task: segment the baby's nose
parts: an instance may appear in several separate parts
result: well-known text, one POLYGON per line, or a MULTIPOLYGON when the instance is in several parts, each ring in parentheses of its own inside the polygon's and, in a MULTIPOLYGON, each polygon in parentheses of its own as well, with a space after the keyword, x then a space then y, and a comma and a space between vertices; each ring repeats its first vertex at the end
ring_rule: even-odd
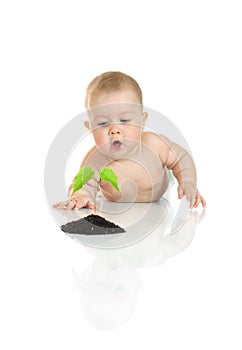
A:
POLYGON ((114 135, 119 134, 117 135, 121 134, 121 132, 117 125, 111 125, 110 130, 109 128, 109 133, 110 135, 114 135))

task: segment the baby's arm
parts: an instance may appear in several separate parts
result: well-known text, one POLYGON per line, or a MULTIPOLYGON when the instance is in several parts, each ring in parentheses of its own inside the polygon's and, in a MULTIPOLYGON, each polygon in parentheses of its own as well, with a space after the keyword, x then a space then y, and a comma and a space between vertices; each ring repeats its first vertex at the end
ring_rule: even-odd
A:
POLYGON ((87 154, 84 158, 82 162, 81 167, 87 166, 87 165, 91 166, 94 171, 94 177, 86 184, 79 190, 73 193, 74 179, 68 189, 68 200, 54 204, 53 207, 61 209, 73 209, 78 210, 84 207, 91 209, 95 209, 95 202, 97 191, 99 187, 98 183, 100 180, 98 171, 94 165, 93 159, 92 155, 93 155, 95 151, 95 147, 93 147, 87 154))
POLYGON ((187 151, 175 143, 163 136, 160 136, 161 141, 161 147, 159 147, 159 152, 160 158, 162 162, 166 167, 172 171, 178 182, 178 198, 181 199, 185 195, 190 204, 190 207, 197 207, 200 202, 204 208, 207 204, 202 196, 201 196, 196 187, 197 185, 197 179, 196 170, 194 162, 192 158, 187 151))

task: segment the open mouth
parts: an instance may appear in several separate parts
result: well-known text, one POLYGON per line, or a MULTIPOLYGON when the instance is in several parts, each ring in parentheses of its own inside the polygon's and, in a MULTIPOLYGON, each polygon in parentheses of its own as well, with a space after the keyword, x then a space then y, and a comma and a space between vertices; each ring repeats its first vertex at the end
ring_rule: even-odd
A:
POLYGON ((119 150, 121 148, 122 144, 120 141, 117 140, 112 143, 112 148, 116 150, 119 150))

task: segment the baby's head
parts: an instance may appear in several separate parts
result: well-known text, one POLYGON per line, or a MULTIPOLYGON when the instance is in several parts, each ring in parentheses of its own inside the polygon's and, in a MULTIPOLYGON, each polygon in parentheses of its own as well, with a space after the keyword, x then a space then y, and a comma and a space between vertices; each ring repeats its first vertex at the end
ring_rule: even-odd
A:
POLYGON ((143 109, 142 92, 137 82, 132 77, 120 72, 106 72, 94 78, 88 86, 86 93, 85 105, 88 112, 89 120, 85 122, 85 126, 92 131, 96 145, 102 153, 108 154, 113 158, 119 158, 129 154, 140 143, 141 137, 141 133, 147 117, 147 113, 143 113, 143 109))
POLYGON ((142 92, 140 87, 136 81, 130 76, 120 72, 106 72, 96 77, 92 80, 88 86, 86 91, 85 106, 87 110, 104 104, 102 98, 112 95, 113 99, 111 97, 109 103, 120 103, 119 93, 127 91, 132 92, 132 95, 128 101, 121 101, 130 103, 128 102, 139 104, 142 106, 143 102, 142 92), (115 94, 117 95, 115 99, 115 94))

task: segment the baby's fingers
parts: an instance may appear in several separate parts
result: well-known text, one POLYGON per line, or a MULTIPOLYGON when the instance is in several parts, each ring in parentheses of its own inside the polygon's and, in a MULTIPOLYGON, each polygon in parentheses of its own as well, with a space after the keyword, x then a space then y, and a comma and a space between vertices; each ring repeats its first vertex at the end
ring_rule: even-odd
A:
POLYGON ((69 210, 74 208, 76 202, 71 200, 66 200, 66 201, 55 203, 57 204, 51 205, 55 208, 60 209, 69 209, 69 210))
POLYGON ((178 188, 178 197, 180 200, 183 196, 183 190, 181 185, 179 185, 178 188))
POLYGON ((191 193, 191 191, 187 190, 184 191, 181 185, 179 185, 178 188, 178 197, 180 200, 183 196, 184 195, 186 196, 186 200, 189 202, 190 206, 190 208, 192 208, 195 200, 195 198, 194 194, 191 193))
POLYGON ((84 200, 79 200, 76 204, 75 203, 74 210, 78 210, 84 207, 85 207, 85 201, 84 200))
POLYGON ((65 201, 56 203, 52 205, 52 207, 60 209, 66 208, 67 204, 68 206, 69 200, 67 200, 65 201))
POLYGON ((78 210, 85 207, 85 208, 92 209, 96 209, 96 207, 90 202, 83 199, 84 200, 79 200, 76 204, 74 209, 77 210, 78 210))
POLYGON ((96 209, 95 205, 93 203, 89 202, 88 202, 86 206, 86 208, 91 209, 96 209))
POLYGON ((194 204, 194 208, 197 208, 200 203, 202 204, 203 208, 206 208, 206 202, 203 197, 202 197, 198 191, 197 192, 196 200, 194 204))
POLYGON ((195 198, 195 196, 190 193, 191 194, 187 194, 186 197, 187 201, 189 202, 191 210, 194 206, 195 198))
POLYGON ((76 201, 74 200, 69 200, 69 202, 66 206, 66 209, 69 210, 73 209, 75 207, 76 203, 76 201))
POLYGON ((206 203, 205 199, 201 196, 199 197, 201 197, 201 201, 203 208, 206 208, 206 203))

